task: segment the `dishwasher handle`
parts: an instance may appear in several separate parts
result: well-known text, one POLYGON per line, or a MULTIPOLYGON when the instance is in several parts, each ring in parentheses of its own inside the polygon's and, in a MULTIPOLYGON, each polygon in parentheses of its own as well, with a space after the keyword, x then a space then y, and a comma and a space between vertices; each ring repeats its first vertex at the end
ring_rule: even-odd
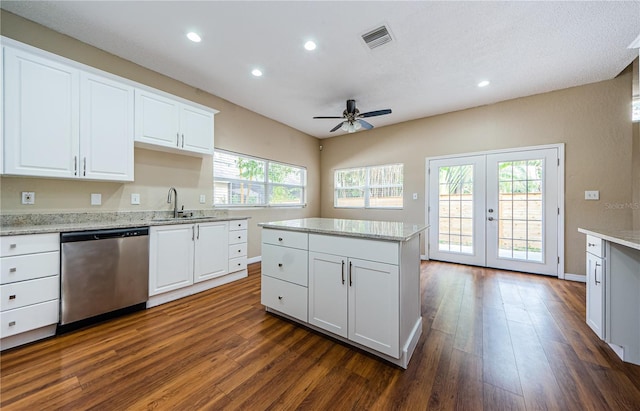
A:
POLYGON ((60 242, 62 243, 84 241, 100 240, 112 238, 126 238, 143 236, 147 236, 149 233, 149 227, 139 227, 137 228, 111 229, 82 231, 78 232, 65 232, 61 233, 60 242))

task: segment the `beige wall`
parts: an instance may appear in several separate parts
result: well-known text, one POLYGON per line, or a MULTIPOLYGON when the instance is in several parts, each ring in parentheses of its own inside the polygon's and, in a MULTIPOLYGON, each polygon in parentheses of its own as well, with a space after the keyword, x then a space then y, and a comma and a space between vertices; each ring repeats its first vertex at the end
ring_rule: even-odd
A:
MULTIPOLYGON (((251 217, 249 228, 249 257, 260 256, 260 236, 257 222, 292 218, 315 217, 319 215, 319 143, 317 139, 219 98, 105 52, 4 11, 0 11, 0 27, 2 35, 100 69, 213 108, 221 111, 215 117, 215 147, 307 167, 308 175, 308 207, 291 209, 253 209, 233 211, 228 214, 251 217)), ((53 179, 0 177, 0 207, 3 213, 138 210, 169 210, 172 206, 166 203, 168 188, 173 185, 178 189, 180 204, 184 204, 186 210, 211 208, 199 203, 199 194, 206 194, 209 205, 212 199, 212 158, 199 158, 135 148, 135 182, 127 183, 91 182, 53 179), (36 191, 36 204, 32 206, 20 205, 20 191, 36 191), (103 206, 90 206, 90 193, 102 193, 103 206), (130 193, 141 193, 141 205, 130 205, 130 193)))
POLYGON ((632 124, 630 120, 631 74, 629 70, 612 80, 437 116, 324 140, 321 155, 321 216, 326 217, 357 218, 419 222, 425 221, 425 158, 429 157, 461 153, 558 143, 566 143, 565 194, 565 246, 566 250, 565 273, 585 274, 585 237, 577 232, 578 227, 630 228, 632 224, 632 211, 630 207, 612 208, 606 204, 630 204, 632 199, 632 124), (390 163, 404 162, 404 210, 349 210, 333 208, 333 171, 339 168, 390 163), (584 201, 584 190, 600 190, 600 201, 584 201), (413 192, 419 193, 419 200, 410 199, 413 192))

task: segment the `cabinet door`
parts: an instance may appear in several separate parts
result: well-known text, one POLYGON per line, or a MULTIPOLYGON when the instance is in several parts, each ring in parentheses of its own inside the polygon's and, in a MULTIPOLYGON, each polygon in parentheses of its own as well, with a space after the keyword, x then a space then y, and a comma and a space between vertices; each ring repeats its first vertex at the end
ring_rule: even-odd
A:
POLYGON ((228 256, 228 222, 218 222, 214 223, 205 223, 196 225, 195 260, 194 282, 199 282, 227 274, 229 265, 228 256))
POLYGON ((181 148, 189 151, 207 154, 213 154, 214 128, 214 124, 213 113, 209 112, 190 106, 184 105, 181 110, 180 124, 181 134, 181 148))
POLYGON ((395 358, 399 358, 399 266, 356 259, 349 259, 347 270, 348 293, 348 315, 349 339, 395 358))
POLYGON ((77 176, 79 124, 78 113, 79 71, 72 68, 23 51, 6 47, 4 59, 4 81, 5 173, 15 175, 58 177, 67 178, 77 176))
POLYGON ((150 227, 150 257, 149 268, 150 272, 149 285, 149 292, 150 296, 177 289, 193 284, 194 237, 195 231, 194 225, 179 225, 150 227))
POLYGON ((347 258, 333 255, 309 252, 309 323, 343 337, 348 337, 347 326, 347 294, 348 288, 346 266, 347 268, 347 258))
POLYGON ((142 90, 136 89, 135 98, 135 141, 171 148, 178 148, 181 142, 179 137, 179 113, 181 105, 179 102, 142 90))
POLYGON ((133 155, 133 113, 134 91, 132 87, 92 74, 84 73, 81 76, 80 137, 80 156, 81 176, 89 179, 119 181, 133 181, 134 160, 133 155))
POLYGON ((587 279, 586 316, 587 323, 601 340, 605 338, 604 331, 604 266, 603 259, 588 253, 587 254, 587 279))

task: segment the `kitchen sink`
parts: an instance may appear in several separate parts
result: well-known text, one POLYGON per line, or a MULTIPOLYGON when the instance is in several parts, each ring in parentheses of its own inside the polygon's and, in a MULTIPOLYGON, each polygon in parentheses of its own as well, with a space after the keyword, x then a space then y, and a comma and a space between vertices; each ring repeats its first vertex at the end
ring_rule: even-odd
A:
POLYGON ((156 222, 160 222, 181 221, 189 221, 207 219, 213 218, 215 217, 207 216, 191 216, 189 217, 178 217, 172 218, 174 217, 162 218, 153 218, 152 221, 156 222))

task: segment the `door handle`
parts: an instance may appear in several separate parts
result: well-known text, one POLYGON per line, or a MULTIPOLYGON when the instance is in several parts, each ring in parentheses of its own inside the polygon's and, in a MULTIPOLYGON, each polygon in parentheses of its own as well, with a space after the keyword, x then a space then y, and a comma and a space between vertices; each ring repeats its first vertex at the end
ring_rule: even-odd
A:
POLYGON ((342 260, 342 266, 341 277, 342 283, 344 286, 345 282, 344 272, 345 266, 345 262, 346 261, 342 260))
POLYGON ((197 226, 197 237, 195 238, 199 239, 199 223, 197 226))
POLYGON ((349 265, 349 286, 352 286, 352 263, 350 260, 349 265))
POLYGON ((78 161, 76 160, 78 160, 77 156, 74 156, 74 175, 77 175, 78 161))
POLYGON ((177 139, 177 141, 176 146, 179 147, 180 145, 180 138, 179 133, 176 133, 177 139))
POLYGON ((83 176, 86 176, 86 157, 84 157, 83 160, 83 176))
POLYGON ((180 147, 184 148, 184 134, 182 134, 182 146, 180 147))

